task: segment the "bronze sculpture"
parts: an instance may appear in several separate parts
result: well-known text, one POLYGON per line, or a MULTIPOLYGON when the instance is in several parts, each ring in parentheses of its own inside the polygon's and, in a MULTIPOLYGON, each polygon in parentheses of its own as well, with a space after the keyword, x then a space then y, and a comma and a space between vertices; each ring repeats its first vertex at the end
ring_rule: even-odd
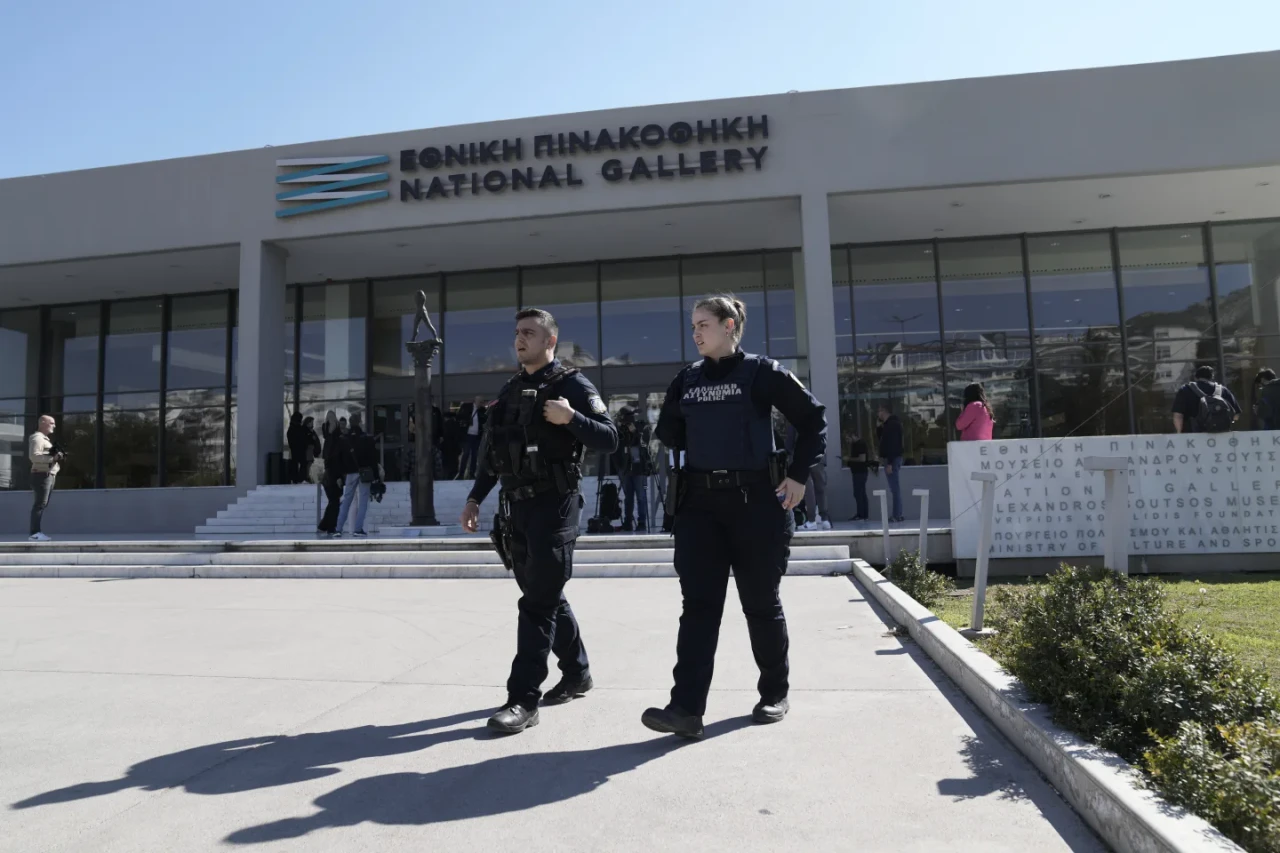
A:
POLYGON ((417 306, 412 333, 411 342, 417 342, 420 327, 424 322, 431 333, 432 340, 439 340, 437 332, 430 319, 426 306, 427 298, 424 291, 420 290, 416 293, 416 300, 417 306))

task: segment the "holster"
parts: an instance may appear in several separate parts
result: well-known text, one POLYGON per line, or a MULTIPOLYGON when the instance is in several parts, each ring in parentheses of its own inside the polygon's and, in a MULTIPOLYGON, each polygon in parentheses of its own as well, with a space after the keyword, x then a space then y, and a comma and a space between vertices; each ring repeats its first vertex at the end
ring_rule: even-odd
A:
POLYGON ((787 472, 789 463, 789 455, 786 450, 781 449, 773 452, 769 458, 769 475, 771 484, 775 488, 779 486, 787 476, 787 472))
POLYGON ((489 536, 502 563, 508 571, 513 571, 514 563, 511 554, 511 524, 508 506, 505 499, 500 498, 498 511, 494 517, 493 526, 489 536))
POLYGON ((667 488, 664 497, 664 511, 672 517, 676 515, 686 493, 688 484, 688 477, 682 468, 674 468, 669 472, 667 488))

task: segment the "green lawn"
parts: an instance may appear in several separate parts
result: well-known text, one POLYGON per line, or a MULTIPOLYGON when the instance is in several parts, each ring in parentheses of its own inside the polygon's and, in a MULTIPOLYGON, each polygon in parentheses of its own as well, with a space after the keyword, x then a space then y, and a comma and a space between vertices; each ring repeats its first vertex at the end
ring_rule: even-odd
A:
MULTIPOLYGON (((1197 625, 1219 637, 1246 663, 1268 671, 1274 684, 1280 685, 1280 573, 1229 573, 1194 579, 1181 576, 1158 577, 1167 587, 1171 604, 1184 609, 1184 619, 1188 624, 1197 625)), ((972 579, 957 580, 957 592, 935 610, 938 616, 957 629, 969 626, 972 605, 972 579)), ((988 587, 1009 583, 1027 583, 1027 579, 1001 580, 988 587)))

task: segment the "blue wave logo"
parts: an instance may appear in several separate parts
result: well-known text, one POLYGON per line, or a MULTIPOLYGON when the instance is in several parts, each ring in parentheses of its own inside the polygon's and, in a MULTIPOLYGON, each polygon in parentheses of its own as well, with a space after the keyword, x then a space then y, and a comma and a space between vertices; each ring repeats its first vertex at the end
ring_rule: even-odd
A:
POLYGON ((391 158, 386 155, 374 156, 354 156, 330 158, 301 158, 276 160, 277 167, 291 170, 277 176, 277 184, 298 187, 277 192, 276 200, 287 205, 276 211, 276 218, 283 218, 330 209, 386 199, 391 196, 388 189, 367 189, 371 185, 390 181, 389 172, 365 172, 357 170, 389 164, 391 158))

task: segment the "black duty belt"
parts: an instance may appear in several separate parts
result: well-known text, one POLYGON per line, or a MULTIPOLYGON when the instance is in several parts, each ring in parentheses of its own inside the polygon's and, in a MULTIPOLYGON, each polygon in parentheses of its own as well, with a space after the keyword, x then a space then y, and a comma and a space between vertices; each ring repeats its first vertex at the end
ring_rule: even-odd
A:
POLYGON ((768 471, 726 471, 722 470, 710 472, 685 472, 684 476, 688 478, 689 485, 695 488, 706 489, 722 489, 737 488, 758 483, 768 482, 768 471))
POLYGON ((502 493, 511 501, 524 501, 550 492, 554 492, 558 490, 555 482, 552 480, 510 488, 503 488, 502 493))

